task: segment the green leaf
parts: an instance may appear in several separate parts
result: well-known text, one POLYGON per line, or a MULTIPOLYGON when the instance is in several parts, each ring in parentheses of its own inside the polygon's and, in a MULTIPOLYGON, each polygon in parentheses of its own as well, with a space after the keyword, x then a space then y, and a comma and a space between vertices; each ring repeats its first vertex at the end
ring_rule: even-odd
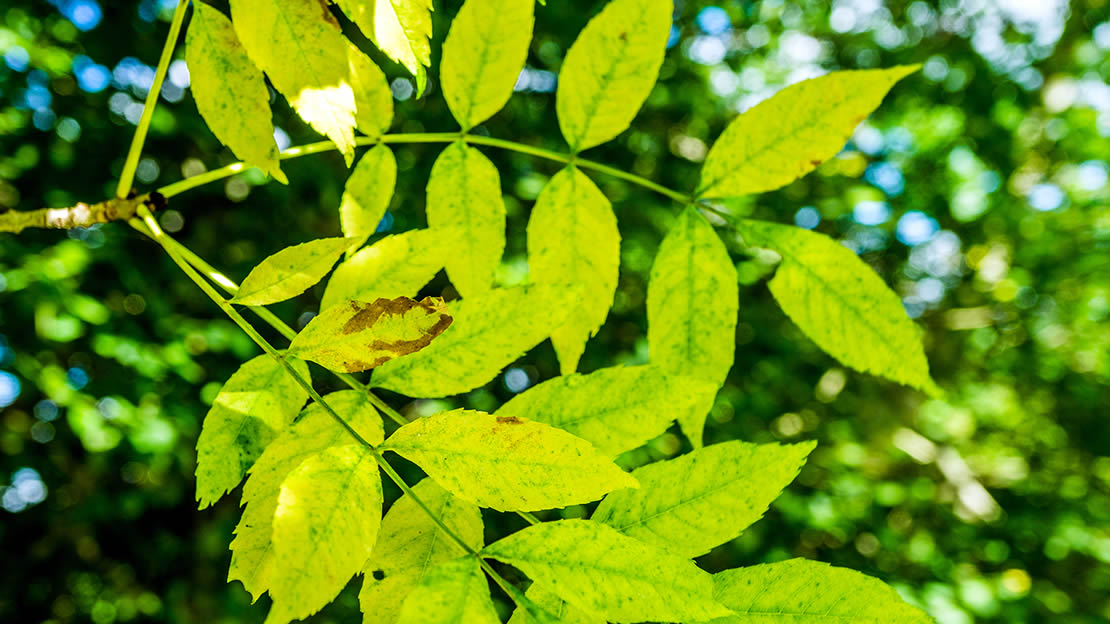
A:
POLYGON ((560 128, 569 145, 577 152, 608 141, 627 129, 654 86, 664 55, 672 21, 673 4, 672 0, 612 0, 599 14, 590 21, 568 51, 560 72, 556 100, 556 106, 560 128))
POLYGON ((399 624, 500 624, 500 619, 494 607, 487 582, 478 560, 472 556, 468 555, 438 565, 426 575, 406 600, 398 621, 399 624))
POLYGON ((643 466, 632 473, 641 484, 640 489, 614 492, 601 502, 591 519, 614 527, 622 533, 685 557, 697 557, 734 538, 763 515, 770 504, 796 476, 815 445, 810 442, 785 446, 774 444, 756 445, 738 441, 730 441, 704 447, 673 459, 643 466))
POLYGON ((427 187, 427 204, 426 209, 429 228, 435 231, 445 231, 453 235, 451 252, 446 256, 446 268, 448 276, 460 294, 466 297, 481 293, 491 288, 505 245, 506 215, 497 168, 481 152, 461 142, 456 142, 445 148, 433 165, 427 187))
POLYGON ((320 310, 325 310, 336 304, 352 299, 371 301, 381 298, 393 298, 399 296, 413 296, 443 268, 446 255, 451 251, 447 241, 454 240, 455 234, 451 232, 435 232, 428 230, 414 230, 399 234, 387 236, 368 247, 362 249, 338 266, 329 281, 322 298, 320 310))
POLYGON ((607 526, 588 520, 563 520, 530 526, 483 549, 482 554, 519 568, 535 582, 587 614, 600 616, 611 622, 675 621, 700 621, 729 614, 729 610, 713 600, 713 578, 689 560, 626 536, 607 526))
MULTIPOLYGON (((573 607, 563 600, 543 587, 535 583, 528 588, 525 595, 537 606, 551 616, 551 621, 560 624, 605 624, 605 619, 596 615, 588 615, 573 607)), ((529 618, 528 610, 523 608, 517 608, 513 613, 507 624, 530 624, 533 620, 529 618)))
POLYGON ((186 37, 186 61, 190 70, 191 90, 199 112, 216 137, 240 159, 254 165, 284 184, 288 182, 280 167, 269 102, 269 93, 262 73, 251 61, 236 34, 231 22, 223 13, 203 2, 194 2, 194 12, 186 37))
POLYGON ((709 411, 717 391, 715 384, 692 378, 675 375, 655 366, 605 368, 586 375, 564 375, 544 382, 517 395, 498 410, 496 416, 526 418, 558 427, 590 442, 604 455, 612 457, 640 446, 664 432, 677 417, 690 418, 709 411))
POLYGON ((919 66, 901 66, 883 70, 859 70, 835 72, 791 85, 737 117, 731 122, 710 150, 704 165, 697 197, 727 198, 777 189, 811 172, 842 149, 856 127, 876 108, 893 85, 907 75, 916 71, 919 66))
POLYGON ((792 559, 781 562, 723 571, 714 575, 717 600, 735 611, 734 615, 714 621, 714 624, 838 624, 846 622, 874 624, 887 623, 910 624, 932 624, 933 620, 922 611, 904 602, 897 592, 880 581, 854 571, 804 559, 792 559))
POLYGON ((337 237, 319 239, 284 249, 270 256, 252 270, 243 281, 237 294, 231 299, 232 303, 250 306, 262 306, 286 300, 299 295, 318 282, 328 273, 339 258, 352 245, 349 239, 337 237))
POLYGON ((339 211, 341 228, 345 236, 354 239, 351 249, 357 249, 374 233, 385 214, 393 195, 397 177, 397 164, 393 152, 387 145, 378 144, 367 152, 359 161, 346 182, 339 211))
POLYGON ((392 124, 393 118, 393 95, 385 76, 378 66, 356 46, 348 44, 347 49, 348 66, 350 82, 354 95, 356 108, 355 119, 356 128, 365 135, 376 138, 386 133, 392 124))
POLYGON ((533 3, 519 0, 467 0, 454 19, 444 44, 440 73, 441 87, 450 110, 465 131, 485 121, 502 108, 512 95, 515 84, 526 60, 533 29, 533 3))
POLYGON ((443 336, 422 352, 397 359, 378 368, 371 379, 373 385, 413 397, 430 398, 460 394, 481 386, 492 380, 507 366, 548 337, 565 320, 568 307, 577 290, 564 286, 535 285, 492 290, 480 296, 452 302, 448 307, 453 323, 443 336))
POLYGON ((389 58, 405 67, 417 80, 417 96, 422 95, 426 86, 426 67, 431 65, 431 49, 429 40, 432 35, 433 0, 337 0, 337 3, 344 12, 389 58))
POLYGON ((758 221, 745 221, 738 227, 748 244, 774 250, 783 258, 768 286, 776 301, 804 333, 826 352, 845 365, 860 371, 873 374, 935 394, 940 391, 930 377, 919 328, 907 315, 900 299, 866 263, 850 250, 829 237, 800 228, 758 221))
MULTIPOLYGON (((738 309, 738 284, 735 268, 724 245, 712 227, 693 207, 689 207, 678 218, 661 244, 651 270, 647 297, 648 337, 651 362, 673 372, 706 380, 721 387, 733 363, 738 309)), ((706 413, 694 413, 678 420, 682 429, 695 448, 701 446, 706 413)))
MULTIPOLYGON (((261 355, 243 364, 222 387, 206 417, 197 444, 196 497, 202 510, 211 505, 236 486, 274 438, 290 424, 308 398, 308 394, 271 355, 261 355)), ((310 378, 305 362, 290 358, 289 363, 306 379, 310 378)))
MULTIPOLYGON (((405 495, 396 502, 385 515, 377 543, 363 569, 364 579, 359 598, 365 624, 390 624, 396 621, 406 597, 435 566, 467 553, 447 535, 410 496, 405 495)), ((470 547, 478 551, 483 545, 483 524, 479 508, 452 496, 430 479, 424 479, 411 488, 416 496, 445 524, 470 547)))
POLYGON ((415 463, 442 487, 460 498, 501 511, 529 511, 556 508, 593 501, 616 489, 636 486, 636 481, 609 460, 598 454, 589 443, 559 429, 522 419, 498 417, 483 412, 460 409, 420 419, 398 429, 381 448, 394 451, 415 463))
POLYGON ((620 234, 609 202, 589 178, 574 167, 567 167, 550 180, 534 205, 527 229, 528 262, 533 280, 537 283, 574 283, 581 286, 581 296, 573 305, 566 323, 552 334, 551 338, 560 362, 561 371, 564 375, 574 372, 588 339, 593 336, 605 321, 617 287, 620 258, 620 234))
POLYGON ((311 320, 292 341, 289 348, 290 353, 319 364, 333 371, 357 372, 376 367, 399 356, 415 353, 425 348, 451 325, 452 320, 442 299, 429 297, 418 302, 407 297, 399 297, 392 299, 380 298, 371 303, 354 300, 329 308, 311 320))

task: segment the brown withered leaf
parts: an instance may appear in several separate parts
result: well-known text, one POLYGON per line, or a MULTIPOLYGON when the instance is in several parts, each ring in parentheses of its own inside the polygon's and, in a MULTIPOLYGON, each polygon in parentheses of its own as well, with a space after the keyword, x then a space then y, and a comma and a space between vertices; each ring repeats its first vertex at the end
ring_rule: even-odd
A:
POLYGON ((331 370, 352 373, 374 368, 392 359, 418 351, 426 347, 450 326, 452 319, 442 298, 428 297, 418 301, 404 296, 391 299, 379 298, 372 302, 351 300, 330 307, 315 318, 294 338, 289 349, 290 355, 315 362, 331 370))

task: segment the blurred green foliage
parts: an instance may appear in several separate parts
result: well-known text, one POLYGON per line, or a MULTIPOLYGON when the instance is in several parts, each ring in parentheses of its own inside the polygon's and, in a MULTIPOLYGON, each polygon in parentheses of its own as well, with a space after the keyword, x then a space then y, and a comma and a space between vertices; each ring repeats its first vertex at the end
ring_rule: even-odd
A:
MULTIPOLYGON (((746 535, 700 559, 710 571, 797 555, 820 559, 882 577, 945 624, 969 622, 1092 622, 1110 619, 1110 215, 1107 205, 1110 150, 1110 6, 1103 0, 801 0, 679 0, 663 77, 630 132, 586 155, 677 188, 693 188, 706 148, 732 117, 786 84, 827 70, 923 63, 923 70, 903 82, 832 163, 777 193, 730 202, 727 210, 818 229, 843 240, 893 284, 923 328, 934 376, 949 394, 941 401, 839 368, 784 318, 761 281, 773 264, 731 239, 742 281, 737 363, 711 415, 707 441, 817 439, 820 445, 796 483, 746 535)), ((193 504, 194 444, 202 417, 222 381, 256 350, 151 243, 119 223, 70 233, 42 231, 0 237, 0 541, 7 560, 0 575, 0 621, 260 622, 265 614, 239 585, 225 584, 231 532, 239 513, 233 496, 203 514, 193 504)), ((0 12, 0 210, 98 201, 112 193, 174 1, 8 0, 0 12)), ((266 183, 256 170, 175 198, 161 222, 201 255, 239 279, 261 258, 287 245, 338 233, 337 208, 346 172, 337 154, 288 161, 289 187, 266 183)), ((646 359, 644 296, 650 260, 674 211, 663 199, 611 178, 598 179, 616 209, 623 239, 621 288, 608 323, 586 349, 582 370, 646 359)), ((537 36, 516 98, 480 131, 560 150, 552 91, 563 52, 602 1, 537 6, 537 36)), ((145 190, 233 161, 195 113, 183 62, 172 67, 137 176, 145 190)), ((511 221, 502 283, 524 279, 524 230, 529 207, 556 166, 518 155, 487 151, 500 167, 511 221)), ((491 409, 527 384, 558 374, 552 350, 543 345, 489 387, 451 401, 394 404, 415 415, 457 405, 491 409)), ((437 146, 398 146, 399 188, 385 225, 399 231, 423 225, 423 189, 437 146)), ((402 69, 374 53, 390 77, 397 104, 396 132, 454 130, 432 74, 427 95, 417 101, 402 69)), ((279 98, 275 121, 292 145, 317 139, 279 98)), ((623 458, 629 465, 678 452, 683 443, 676 431, 623 458)), ((321 288, 274 308, 283 319, 304 323, 318 303, 321 288)), ((358 621, 354 585, 313 621, 358 621)), ((460 3, 448 0, 436 11, 436 49, 460 3)), ((493 514, 486 520, 508 530, 518 521, 493 514)), ((427 290, 436 295, 448 287, 442 274, 427 290)))

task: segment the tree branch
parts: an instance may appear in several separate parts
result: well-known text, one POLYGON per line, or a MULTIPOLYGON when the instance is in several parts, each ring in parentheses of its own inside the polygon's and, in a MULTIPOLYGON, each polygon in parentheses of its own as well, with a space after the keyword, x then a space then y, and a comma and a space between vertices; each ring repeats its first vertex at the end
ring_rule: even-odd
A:
POLYGON ((119 199, 113 199, 94 204, 79 203, 74 206, 63 208, 46 208, 30 211, 11 211, 0 214, 0 233, 7 232, 18 234, 28 228, 69 229, 120 220, 128 220, 136 216, 139 207, 144 205, 153 211, 163 209, 167 200, 157 191, 142 196, 119 199))

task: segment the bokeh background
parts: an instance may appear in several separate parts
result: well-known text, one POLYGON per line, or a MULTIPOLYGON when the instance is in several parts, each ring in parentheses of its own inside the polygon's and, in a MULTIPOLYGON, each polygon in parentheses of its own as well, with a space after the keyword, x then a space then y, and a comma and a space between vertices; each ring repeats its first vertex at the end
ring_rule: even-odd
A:
MULTIPOLYGON (((742 284, 736 365, 711 415, 706 440, 819 440, 819 447, 799 477, 759 524, 700 560, 709 571, 803 555, 882 577, 943 623, 1110 621, 1110 141, 1110 7, 1105 0, 679 0, 662 78, 630 131, 586 155, 681 189, 692 188, 708 146, 733 116, 790 83, 831 70, 922 63, 923 69, 900 84, 836 159, 779 192, 731 202, 728 211, 820 230, 854 249, 892 285, 922 327, 934 375, 949 394, 941 401, 844 369, 819 351, 777 309, 764 284, 771 260, 745 256, 731 239, 742 284)), ((151 243, 120 223, 85 230, 0 236, 0 620, 7 622, 261 622, 266 612, 237 584, 225 584, 238 493, 202 513, 193 502, 194 445, 203 416, 222 381, 256 350, 151 243)), ((0 16, 0 211, 96 201, 111 195, 175 5, 172 0, 4 0, 0 16)), ((176 197, 161 218, 165 228, 236 279, 265 256, 285 246, 338 232, 337 207, 347 171, 334 153, 286 162, 290 186, 270 185, 255 171, 176 197)), ((608 323, 588 347, 581 370, 646 360, 644 300, 647 271, 675 207, 637 187, 595 176, 615 205, 623 238, 621 290, 608 323)), ((555 0, 537 10, 537 34, 514 100, 479 131, 561 150, 552 94, 565 49, 602 2, 555 0)), ((196 114, 184 60, 171 68, 137 177, 141 191, 233 161, 196 114)), ((556 165, 487 149, 500 168, 511 224, 501 283, 525 280, 524 233, 529 207, 556 165)), ((528 385, 557 374, 551 349, 544 344, 484 389, 447 402, 391 402, 414 416, 456 405, 491 409, 528 385)), ((423 227, 423 189, 438 146, 397 146, 400 182, 383 232, 423 227)), ((392 81, 398 132, 455 130, 432 75, 428 94, 419 100, 401 69, 374 53, 392 81)), ((277 134, 282 146, 319 140, 275 97, 277 134)), ((688 444, 670 433, 623 459, 629 465, 674 455, 688 444)), ((357 622, 357 581, 314 622, 357 622)), ((274 309, 289 322, 306 322, 318 304, 320 288, 274 309)), ((460 1, 437 2, 436 53, 460 1)), ((486 522, 497 531, 513 529, 517 520, 491 513, 486 522)), ((441 294, 449 287, 441 274, 427 292, 441 294)))

